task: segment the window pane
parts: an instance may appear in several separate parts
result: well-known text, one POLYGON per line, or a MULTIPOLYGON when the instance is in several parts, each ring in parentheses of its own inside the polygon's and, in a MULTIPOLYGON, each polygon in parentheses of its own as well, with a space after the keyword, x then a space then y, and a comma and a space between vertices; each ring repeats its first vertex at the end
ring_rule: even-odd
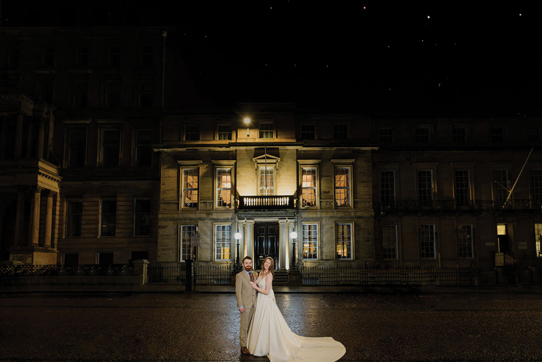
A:
POLYGON ((152 158, 153 152, 152 145, 153 135, 152 130, 137 130, 136 139, 136 166, 151 166, 152 162, 152 158))
POLYGON ((429 203, 432 199, 433 188, 432 171, 430 170, 419 170, 417 174, 418 174, 418 200, 423 203, 429 203))
POLYGON ((185 128, 185 140, 200 140, 200 136, 199 127, 198 125, 186 125, 185 128))
POLYGON ((339 140, 348 138, 348 132, 347 125, 334 125, 334 139, 338 139, 339 140))
POLYGON ((421 258, 435 258, 435 244, 434 225, 421 225, 419 233, 420 240, 421 258))
POLYGON ((302 206, 305 207, 316 206, 316 182, 317 172, 316 168, 302 168, 302 206))
POLYGON ((392 129, 390 128, 380 128, 379 131, 379 142, 382 143, 392 143, 393 139, 392 134, 392 129))
POLYGON ((68 200, 67 205, 67 218, 66 233, 68 237, 81 236, 82 214, 82 202, 77 200, 68 200))
POLYGON ((455 173, 454 187, 455 191, 455 195, 456 205, 461 206, 468 205, 470 201, 470 187, 469 174, 468 170, 456 170, 455 173))
POLYGON ((335 206, 350 206, 350 194, 349 173, 350 169, 345 167, 335 167, 335 206))
POLYGON ((381 200, 383 207, 392 207, 395 203, 395 171, 391 170, 389 171, 381 171, 381 200))
POLYGON ((466 141, 466 128, 464 127, 454 127, 452 128, 452 132, 453 142, 456 143, 465 143, 466 141))
POLYGON ((70 130, 68 137, 69 137, 68 144, 68 158, 67 162, 69 167, 85 167, 86 139, 86 130, 70 130))
POLYGON ((117 167, 119 164, 120 137, 120 132, 117 130, 103 130, 102 151, 102 165, 105 167, 117 167))
POLYGON ((273 138, 274 129, 274 125, 271 123, 261 123, 260 126, 259 133, 259 137, 262 138, 273 138))
POLYGON ((352 224, 337 224, 337 255, 338 259, 352 259, 352 224))
POLYGON ((472 225, 460 225, 458 231, 459 253, 459 258, 473 258, 473 236, 472 225))
POLYGON ((430 129, 427 127, 419 127, 415 129, 416 141, 418 143, 428 143, 430 140, 430 129))
POLYGON ((303 259, 310 260, 318 260, 318 224, 303 224, 302 239, 303 237, 303 259))
POLYGON ((182 225, 181 228, 181 253, 180 260, 195 259, 195 255, 190 254, 193 252, 195 253, 197 248, 191 248, 191 240, 192 236, 197 232, 197 225, 182 225))
POLYGON ((217 169, 217 207, 231 207, 231 191, 232 187, 231 180, 231 169, 217 169))
POLYGON ((264 167, 260 168, 260 185, 259 189, 260 191, 259 195, 263 196, 270 195, 274 195, 274 170, 273 168, 269 168, 265 169, 264 167))
POLYGON ((135 203, 134 222, 134 234, 137 236, 146 236, 150 235, 150 200, 136 199, 135 203))
POLYGON ((198 207, 198 184, 199 180, 198 169, 184 169, 183 172, 183 207, 198 207))
POLYGON ((542 201, 542 170, 532 170, 531 173, 531 196, 533 201, 537 203, 541 203, 542 201))
POLYGON ((301 125, 301 139, 306 140, 314 140, 315 138, 315 126, 313 125, 301 125))
POLYGON ((231 140, 232 138, 232 130, 231 126, 225 125, 220 125, 222 126, 218 126, 218 140, 231 140))
POLYGON ((507 189, 509 185, 508 184, 508 177, 507 170, 494 170, 493 173, 494 196, 494 200, 497 204, 502 205, 508 197, 508 193, 507 189))
POLYGON ((215 229, 215 243, 216 247, 215 252, 216 252, 215 256, 216 260, 231 260, 231 225, 217 225, 215 229))
POLYGON ((115 236, 116 222, 116 200, 106 199, 102 199, 101 222, 101 236, 115 236))
POLYGON ((542 231, 542 224, 539 223, 534 225, 534 231, 535 235, 534 236, 535 240, 536 252, 536 257, 540 258, 541 256, 542 258, 541 251, 542 231))
POLYGON ((397 225, 388 225, 386 226, 382 226, 382 230, 383 252, 383 259, 397 259, 397 225))

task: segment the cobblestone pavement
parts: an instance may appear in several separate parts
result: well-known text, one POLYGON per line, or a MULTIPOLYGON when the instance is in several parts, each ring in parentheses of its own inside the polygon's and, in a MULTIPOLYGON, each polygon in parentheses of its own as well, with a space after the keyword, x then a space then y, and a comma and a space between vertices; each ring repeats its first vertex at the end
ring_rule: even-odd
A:
MULTIPOLYGON (((238 344, 239 315, 234 294, 194 293, 174 294, 106 294, 96 295, 74 294, 16 294, 0 296, 0 361, 47 360, 138 360, 225 361, 267 361, 267 358, 240 355, 238 344)), ((347 350, 344 361, 375 360, 542 360, 542 295, 538 294, 363 294, 345 293, 341 294, 277 294, 277 303, 287 322, 295 333, 306 336, 330 336, 343 343, 347 350)))

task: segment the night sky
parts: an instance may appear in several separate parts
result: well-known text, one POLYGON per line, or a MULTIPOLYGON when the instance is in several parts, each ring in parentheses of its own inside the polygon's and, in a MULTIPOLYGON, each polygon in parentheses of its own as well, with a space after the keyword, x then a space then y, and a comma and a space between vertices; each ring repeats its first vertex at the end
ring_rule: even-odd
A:
POLYGON ((531 1, 496 2, 484 1, 344 1, 324 2, 291 0, 211 1, 94 1, 84 6, 73 1, 2 0, 2 26, 95 25, 166 25, 175 27, 175 37, 167 37, 182 49, 183 59, 199 91, 219 104, 241 101, 291 101, 303 108, 356 109, 374 113, 412 113, 422 115, 511 115, 540 113, 542 96, 542 60, 539 54, 542 47, 542 14, 531 1))

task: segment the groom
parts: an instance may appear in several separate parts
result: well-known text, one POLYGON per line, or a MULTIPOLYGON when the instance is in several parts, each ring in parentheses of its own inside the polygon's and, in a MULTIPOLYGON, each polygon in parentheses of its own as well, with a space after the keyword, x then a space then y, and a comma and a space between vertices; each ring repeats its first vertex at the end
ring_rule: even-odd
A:
POLYGON ((255 289, 251 287, 249 281, 256 281, 252 269, 252 259, 250 256, 246 256, 242 261, 244 270, 237 274, 235 283, 236 289, 237 306, 241 314, 240 339, 241 352, 244 354, 250 354, 247 348, 247 341, 249 326, 255 310, 257 293, 255 289))

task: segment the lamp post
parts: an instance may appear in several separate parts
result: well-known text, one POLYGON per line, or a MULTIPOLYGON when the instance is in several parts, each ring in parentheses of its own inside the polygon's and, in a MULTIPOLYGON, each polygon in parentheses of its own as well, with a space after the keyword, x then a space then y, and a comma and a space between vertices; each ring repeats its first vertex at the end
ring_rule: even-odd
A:
POLYGON ((295 224, 294 224, 292 232, 290 233, 290 237, 292 240, 292 266, 291 270, 295 271, 296 269, 296 243, 295 241, 297 237, 297 233, 295 230, 295 224))
POLYGON ((239 270, 241 269, 239 256, 240 240, 242 237, 242 235, 239 230, 239 226, 238 222, 236 222, 237 226, 237 230, 235 234, 234 233, 234 237, 236 240, 237 251, 236 264, 236 269, 239 270))
POLYGON ((246 117, 248 118, 244 118, 244 122, 247 126, 247 137, 249 137, 249 125, 251 121, 250 118, 246 117))

